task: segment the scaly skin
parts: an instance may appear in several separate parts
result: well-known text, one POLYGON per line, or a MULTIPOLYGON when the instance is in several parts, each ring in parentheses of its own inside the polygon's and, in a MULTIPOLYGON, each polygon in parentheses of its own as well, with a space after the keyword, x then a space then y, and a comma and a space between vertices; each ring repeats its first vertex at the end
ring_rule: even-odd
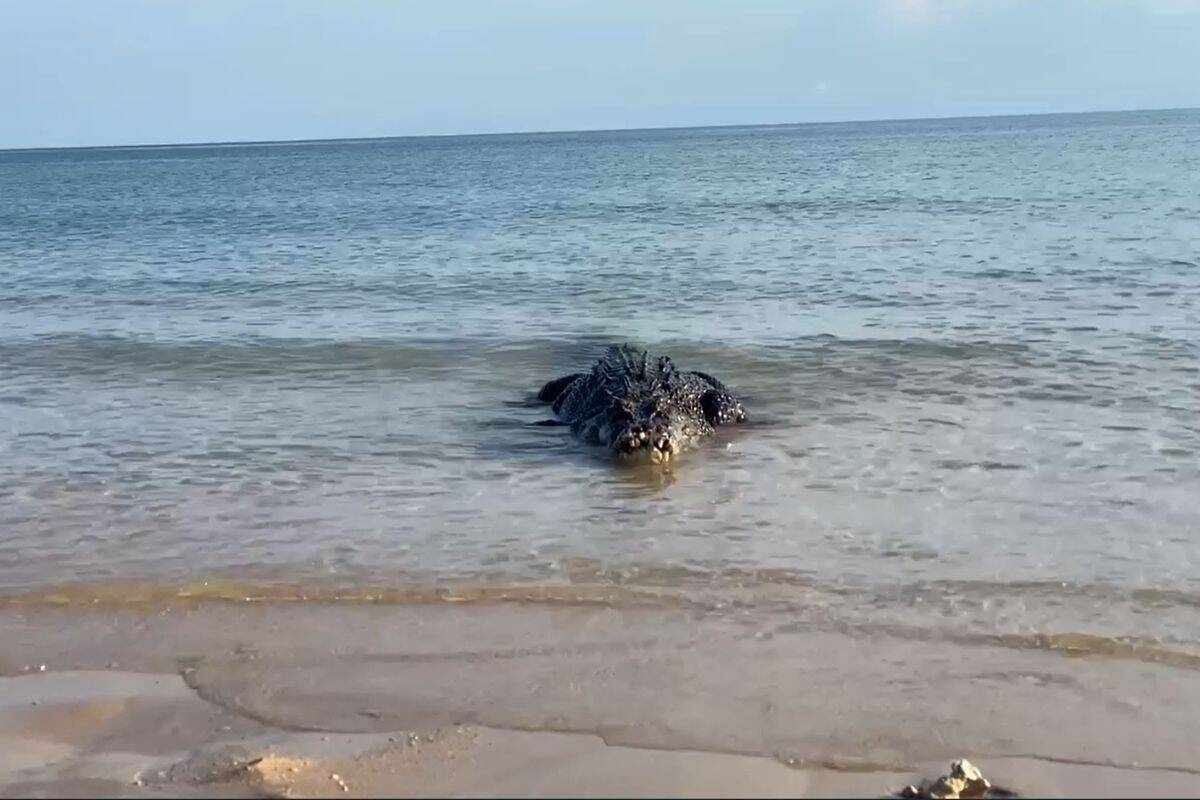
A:
POLYGON ((573 374, 548 382, 538 394, 539 400, 551 403, 558 418, 570 426, 574 434, 589 444, 606 446, 621 461, 649 460, 653 464, 665 464, 681 451, 715 432, 717 425, 745 422, 747 416, 741 404, 720 381, 704 373, 679 371, 666 356, 653 358, 645 351, 624 345, 611 347, 589 373, 573 374))

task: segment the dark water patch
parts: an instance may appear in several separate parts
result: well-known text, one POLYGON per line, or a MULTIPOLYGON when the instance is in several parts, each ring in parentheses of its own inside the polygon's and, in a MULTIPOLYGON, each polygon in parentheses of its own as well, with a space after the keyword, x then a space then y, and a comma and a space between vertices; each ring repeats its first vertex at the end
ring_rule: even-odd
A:
MULTIPOLYGON (((0 356, 12 367, 33 371, 54 371, 85 376, 137 372, 181 376, 282 376, 343 378, 348 373, 402 373, 410 370, 432 375, 476 369, 482 373, 494 367, 499 375, 509 368, 561 362, 560 371, 570 371, 592 363, 607 345, 637 338, 599 335, 495 343, 484 339, 378 339, 334 341, 242 336, 239 341, 164 341, 116 336, 62 334, 37 337, 28 341, 0 343, 0 356)), ((908 362, 927 360, 951 362, 1001 358, 1021 366, 1032 352, 1027 346, 1000 342, 869 339, 847 340, 829 336, 797 341, 791 348, 717 348, 689 343, 661 344, 654 349, 672 353, 677 363, 689 367, 712 355, 718 366, 728 365, 744 373, 775 373, 801 365, 833 371, 854 365, 858 356, 880 366, 895 365, 899 371, 908 362)), ((546 372, 546 380, 557 373, 546 372)))
POLYGON ((963 469, 981 469, 990 472, 1000 470, 1028 469, 1025 464, 1013 464, 993 461, 973 462, 955 461, 955 459, 947 459, 947 461, 936 462, 939 468, 956 470, 963 469))

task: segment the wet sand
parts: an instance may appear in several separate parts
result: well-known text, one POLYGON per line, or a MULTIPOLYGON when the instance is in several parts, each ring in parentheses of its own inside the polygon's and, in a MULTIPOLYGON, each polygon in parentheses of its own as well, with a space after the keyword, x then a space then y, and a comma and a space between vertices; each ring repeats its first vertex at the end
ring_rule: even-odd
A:
POLYGON ((573 734, 521 732, 457 726, 419 731, 351 735, 290 732, 246 721, 201 701, 177 676, 79 671, 4 679, 0 722, 4 755, 0 757, 0 795, 13 796, 105 795, 110 796, 414 796, 637 796, 646 794, 680 796, 798 796, 842 791, 876 795, 882 778, 901 783, 903 777, 796 770, 770 759, 695 752, 668 752, 606 746, 598 737, 573 734))
POLYGON ((1193 713, 1200 692, 1193 670, 1136 658, 1073 657, 1069 653, 876 638, 813 629, 763 637, 736 624, 697 620, 679 608, 536 604, 308 605, 189 602, 165 607, 8 605, 0 618, 0 796, 573 796, 882 796, 944 769, 950 758, 968 756, 995 783, 1026 796, 1194 795, 1200 730, 1193 713))

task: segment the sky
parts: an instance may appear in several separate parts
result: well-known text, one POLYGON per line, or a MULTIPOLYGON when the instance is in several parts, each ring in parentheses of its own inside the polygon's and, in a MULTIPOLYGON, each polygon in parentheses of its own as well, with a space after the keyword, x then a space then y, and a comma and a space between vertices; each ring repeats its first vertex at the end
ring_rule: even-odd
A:
POLYGON ((266 140, 774 123, 1200 106, 1200 0, 323 0, 0 0, 0 148, 266 140))

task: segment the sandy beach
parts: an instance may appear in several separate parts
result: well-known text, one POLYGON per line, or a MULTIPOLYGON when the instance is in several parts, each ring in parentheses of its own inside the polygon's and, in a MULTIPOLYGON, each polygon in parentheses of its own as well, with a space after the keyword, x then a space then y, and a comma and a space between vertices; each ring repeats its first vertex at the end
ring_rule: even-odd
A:
MULTIPOLYGON (((66 671, 3 679, 0 706, 0 797, 330 797, 676 796, 765 797, 884 796, 939 770, 933 763, 911 771, 800 769, 774 759, 706 752, 650 750, 607 745, 598 736, 512 731, 466 726, 352 735, 289 731, 248 720, 201 701, 178 676, 126 672, 66 671)), ((1174 772, 1144 772, 1085 765, 1050 764, 1033 759, 992 759, 981 762, 987 773, 1036 796, 1190 796, 1195 776, 1174 772)))
POLYGON ((0 710, 4 756, 0 766, 2 796, 249 796, 317 797, 326 796, 631 796, 654 794, 681 796, 795 796, 849 792, 870 795, 884 782, 903 783, 903 776, 795 770, 770 759, 695 752, 666 752, 607 746, 596 736, 522 732, 460 726, 379 734, 330 734, 293 732, 256 723, 216 708, 198 698, 177 675, 77 671, 4 679, 4 704, 0 710))
POLYGON ((956 651, 954 645, 874 642, 868 664, 855 637, 810 631, 766 642, 707 625, 699 642, 695 622, 677 608, 616 608, 609 604, 437 603, 418 605, 243 603, 186 600, 149 607, 94 598, 89 607, 8 599, 0 619, 0 796, 287 796, 844 796, 881 797, 944 770, 950 758, 969 757, 997 785, 1026 796, 1184 796, 1194 793, 1196 732, 1188 670, 1136 658, 1086 657, 1001 647, 956 651), (914 680, 871 685, 868 666, 896 669, 909 662, 914 680), (712 649, 723 651, 741 676, 732 681, 712 649), (763 669, 768 662, 792 677, 787 686, 763 669))
POLYGON ((1200 797, 1200 50, 1200 0, 1036 2, 943 0, 688 2, 4 2, 0 57, 0 798, 433 797, 1200 797))

